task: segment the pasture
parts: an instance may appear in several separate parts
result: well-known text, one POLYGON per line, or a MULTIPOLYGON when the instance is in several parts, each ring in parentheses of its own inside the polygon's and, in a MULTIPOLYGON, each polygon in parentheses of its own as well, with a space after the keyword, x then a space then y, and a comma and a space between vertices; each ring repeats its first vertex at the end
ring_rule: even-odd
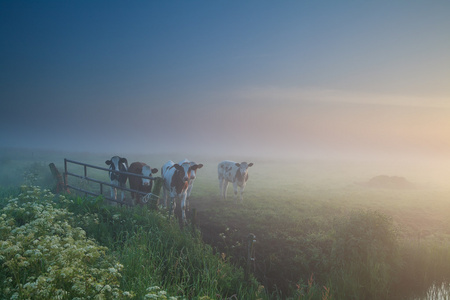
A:
MULTIPOLYGON (((249 233, 256 234, 255 253, 256 259, 252 268, 255 277, 266 289, 271 298, 301 298, 309 293, 319 300, 324 295, 337 299, 434 299, 426 293, 442 283, 445 291, 450 274, 450 186, 445 184, 450 178, 449 162, 412 161, 394 161, 351 159, 331 160, 274 160, 243 157, 188 157, 205 166, 197 174, 190 202, 191 212, 195 207, 203 240, 229 261, 239 266, 245 266, 246 240, 249 233), (228 200, 220 200, 217 163, 224 159, 253 162, 254 166, 249 171, 249 180, 245 189, 242 203, 234 203, 232 185, 228 189, 228 200), (381 174, 403 176, 416 185, 413 189, 383 188, 370 188, 359 184, 381 174)), ((23 183, 47 186, 52 184, 47 163, 54 162, 61 172, 64 157, 99 166, 105 166, 104 161, 112 155, 2 150, 0 158, 3 166, 0 173, 3 190, 12 189, 23 183)), ((128 162, 141 161, 158 169, 168 160, 177 161, 186 158, 182 155, 126 155, 128 162)), ((107 181, 107 173, 100 172, 89 175, 107 181)))

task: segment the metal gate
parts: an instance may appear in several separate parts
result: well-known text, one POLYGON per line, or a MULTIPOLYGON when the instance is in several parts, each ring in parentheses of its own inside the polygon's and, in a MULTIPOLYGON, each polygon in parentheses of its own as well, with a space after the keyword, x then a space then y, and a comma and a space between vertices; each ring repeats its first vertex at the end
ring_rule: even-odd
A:
POLYGON ((88 176, 88 169, 94 169, 103 171, 108 172, 113 172, 119 174, 125 174, 131 176, 153 180, 162 179, 159 177, 150 177, 139 174, 117 171, 113 171, 108 168, 100 167, 71 160, 64 158, 64 181, 65 189, 71 189, 85 193, 85 195, 98 196, 102 195, 107 200, 118 203, 126 205, 132 205, 130 201, 123 201, 112 198, 103 194, 104 190, 104 186, 108 186, 112 188, 119 190, 131 192, 138 194, 142 196, 150 196, 154 199, 158 200, 159 196, 152 193, 148 194, 140 191, 127 188, 122 188, 107 182, 95 179, 88 176), (70 183, 69 180, 70 177, 78 178, 87 182, 92 183, 98 184, 99 186, 98 192, 90 190, 75 185, 70 183), (68 166, 71 164, 82 166, 84 171, 83 174, 76 174, 68 171, 68 166))

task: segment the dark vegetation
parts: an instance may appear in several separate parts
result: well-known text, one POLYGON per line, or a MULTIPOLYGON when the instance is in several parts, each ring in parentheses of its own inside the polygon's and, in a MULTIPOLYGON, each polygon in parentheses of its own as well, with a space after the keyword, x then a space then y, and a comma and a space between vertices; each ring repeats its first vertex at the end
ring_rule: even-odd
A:
MULTIPOLYGON (((57 203, 73 214, 73 226, 81 226, 88 236, 109 249, 108 253, 124 266, 121 272, 120 287, 123 291, 131 291, 141 298, 148 293, 148 287, 158 286, 172 296, 211 299, 234 297, 241 299, 411 299, 415 297, 425 297, 430 288, 445 285, 450 275, 450 233, 448 193, 434 190, 413 190, 397 191, 373 189, 349 185, 339 186, 332 182, 326 187, 316 179, 302 184, 302 173, 294 172, 300 178, 299 182, 267 179, 264 173, 252 172, 242 204, 235 204, 231 197, 226 201, 220 201, 215 167, 199 170, 190 207, 196 209, 199 231, 188 228, 181 230, 177 222, 167 220, 163 212, 115 207, 104 205, 100 198, 86 198, 82 196, 69 196, 70 203, 57 203), (245 283, 243 270, 247 263, 247 238, 249 233, 256 234, 255 253, 256 260, 250 265, 256 279, 245 283)), ((32 165, 43 166, 37 178, 23 179, 43 182, 45 186, 52 186, 52 180, 45 181, 40 174, 49 173, 47 162, 32 165)), ((2 201, 20 192, 18 185, 0 188, 2 201)), ((255 163, 255 167, 271 168, 270 164, 255 163)))
POLYGON ((367 182, 361 183, 361 185, 374 188, 399 189, 411 189, 416 187, 413 183, 407 180, 406 178, 399 176, 378 175, 372 178, 367 182))

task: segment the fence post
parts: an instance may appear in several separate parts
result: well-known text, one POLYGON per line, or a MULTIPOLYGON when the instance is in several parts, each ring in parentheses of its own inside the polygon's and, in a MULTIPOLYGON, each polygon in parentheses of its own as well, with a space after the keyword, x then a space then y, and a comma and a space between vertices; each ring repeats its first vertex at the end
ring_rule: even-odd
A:
POLYGON ((69 192, 70 194, 70 192, 67 186, 68 184, 68 177, 67 172, 68 174, 67 165, 67 160, 65 157, 64 162, 64 178, 63 176, 64 182, 64 188, 68 194, 69 192))
POLYGON ((256 237, 254 234, 250 233, 247 238, 247 265, 245 271, 245 280, 247 281, 249 280, 250 270, 252 263, 254 264, 255 260, 255 255, 254 244, 256 241, 256 237))
POLYGON ((60 193, 60 192, 65 190, 65 185, 62 177, 60 173, 56 167, 54 163, 50 163, 49 166, 50 169, 53 176, 56 181, 56 193, 60 193))

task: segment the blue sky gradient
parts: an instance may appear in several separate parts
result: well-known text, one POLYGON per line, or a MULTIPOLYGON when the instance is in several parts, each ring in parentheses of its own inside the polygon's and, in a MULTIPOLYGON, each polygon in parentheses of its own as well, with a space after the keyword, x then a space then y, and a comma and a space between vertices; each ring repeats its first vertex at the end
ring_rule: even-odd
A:
POLYGON ((107 152, 185 152, 187 156, 198 153, 293 156, 311 153, 333 154, 346 153, 411 153, 449 156, 450 146, 450 1, 382 1, 364 2, 342 1, 0 1, 0 147, 32 147, 65 150, 107 152))

